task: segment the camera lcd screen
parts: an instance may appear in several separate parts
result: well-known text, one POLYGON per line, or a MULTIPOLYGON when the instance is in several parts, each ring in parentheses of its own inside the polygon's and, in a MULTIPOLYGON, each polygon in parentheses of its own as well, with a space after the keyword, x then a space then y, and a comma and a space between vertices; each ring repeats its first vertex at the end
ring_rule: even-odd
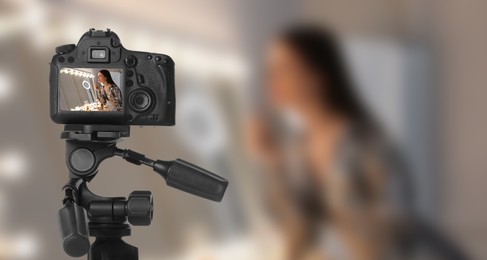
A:
POLYGON ((117 68, 61 68, 59 76, 59 104, 60 110, 67 111, 95 111, 118 112, 122 112, 124 93, 121 82, 123 82, 123 69, 117 68))

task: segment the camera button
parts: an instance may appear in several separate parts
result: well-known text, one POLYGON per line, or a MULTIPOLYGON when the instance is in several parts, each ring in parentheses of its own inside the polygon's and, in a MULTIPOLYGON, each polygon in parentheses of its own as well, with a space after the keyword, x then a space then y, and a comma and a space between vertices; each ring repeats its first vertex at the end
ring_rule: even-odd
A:
POLYGON ((129 104, 132 109, 136 112, 141 113, 147 111, 151 106, 153 101, 151 95, 148 91, 140 89, 136 90, 129 95, 129 104))
POLYGON ((112 46, 116 48, 120 46, 120 42, 117 40, 112 38, 112 46))
POLYGON ((136 65, 137 61, 137 60, 134 56, 130 56, 125 59, 125 64, 130 67, 132 67, 136 65))
POLYGON ((126 74, 127 76, 128 77, 132 77, 134 74, 134 72, 129 70, 129 72, 128 70, 126 74))
POLYGON ((144 77, 143 76, 139 74, 140 75, 137 75, 138 84, 139 83, 141 84, 145 83, 144 77))
POLYGON ((131 80, 127 80, 126 82, 126 86, 128 87, 132 87, 134 84, 135 83, 131 80))

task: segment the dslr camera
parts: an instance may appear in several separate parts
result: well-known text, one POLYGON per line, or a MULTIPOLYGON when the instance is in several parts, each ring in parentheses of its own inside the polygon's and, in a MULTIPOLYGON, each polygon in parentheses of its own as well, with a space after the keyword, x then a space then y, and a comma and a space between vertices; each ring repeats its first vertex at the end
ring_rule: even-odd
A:
POLYGON ((170 56, 162 54, 133 51, 128 50, 123 47, 117 34, 108 29, 106 31, 91 29, 82 36, 77 45, 71 44, 57 47, 50 65, 50 114, 53 121, 62 124, 93 124, 116 125, 160 125, 169 126, 175 124, 175 102, 174 63, 170 56))

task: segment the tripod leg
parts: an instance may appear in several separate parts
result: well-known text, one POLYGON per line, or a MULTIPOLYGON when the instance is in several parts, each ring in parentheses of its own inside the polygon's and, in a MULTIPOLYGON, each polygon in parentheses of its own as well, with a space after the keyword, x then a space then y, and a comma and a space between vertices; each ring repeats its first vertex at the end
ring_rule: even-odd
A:
POLYGON ((138 260, 138 248, 128 244, 118 237, 115 238, 97 238, 93 244, 91 248, 89 253, 88 260, 138 260))

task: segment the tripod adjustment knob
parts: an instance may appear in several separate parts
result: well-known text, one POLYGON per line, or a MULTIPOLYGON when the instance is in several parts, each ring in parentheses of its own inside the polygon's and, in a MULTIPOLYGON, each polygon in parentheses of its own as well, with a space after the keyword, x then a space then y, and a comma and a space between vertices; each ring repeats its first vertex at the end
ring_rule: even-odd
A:
POLYGON ((153 200, 152 195, 150 191, 135 191, 130 194, 128 199, 126 203, 126 213, 128 220, 132 225, 141 226, 146 226, 150 225, 153 217, 153 200))

